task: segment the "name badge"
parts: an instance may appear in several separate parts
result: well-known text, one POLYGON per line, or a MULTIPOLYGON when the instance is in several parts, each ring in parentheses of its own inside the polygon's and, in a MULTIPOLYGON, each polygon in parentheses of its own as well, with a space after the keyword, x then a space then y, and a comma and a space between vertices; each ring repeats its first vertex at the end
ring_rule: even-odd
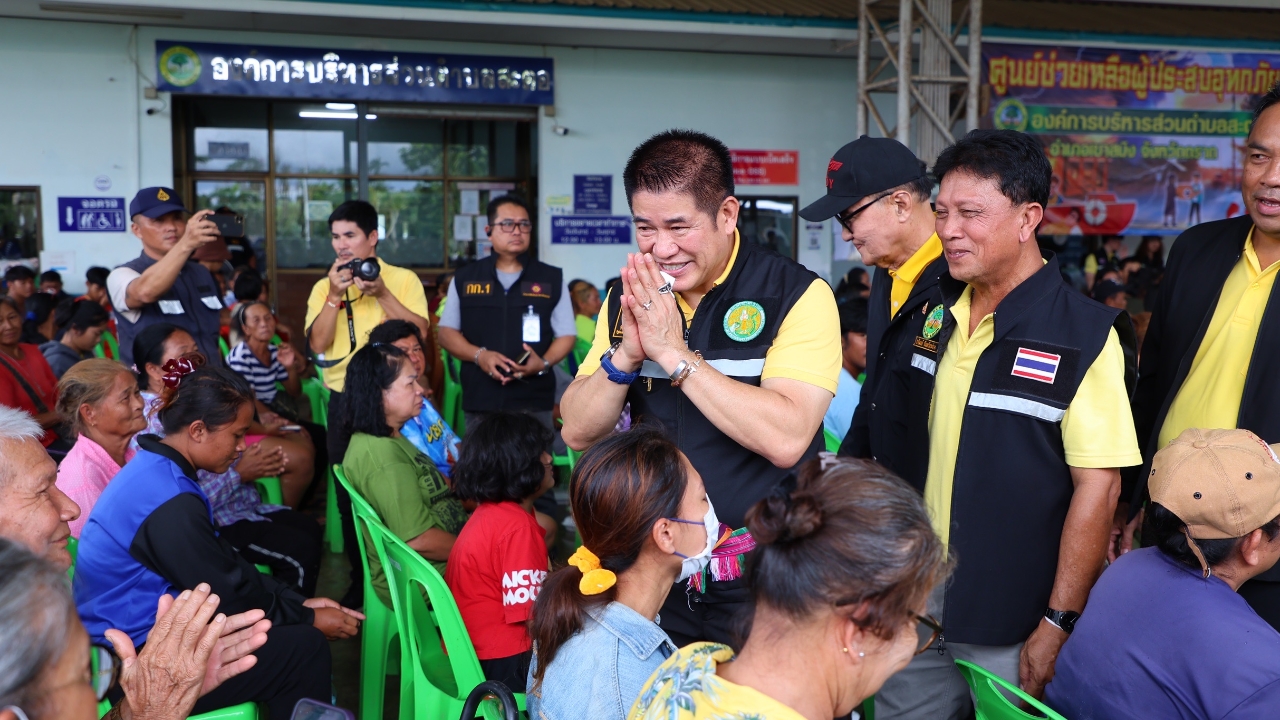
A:
POLYGON ((215 296, 206 296, 201 298, 204 305, 208 308, 214 310, 221 310, 223 307, 221 300, 215 296))
POLYGON ((162 313, 167 314, 182 315, 184 311, 181 301, 177 300, 159 300, 159 303, 162 313))
POLYGON ((523 338, 523 342, 528 343, 536 343, 540 342, 541 323, 540 317, 534 310, 533 306, 529 306, 527 311, 523 316, 523 338))

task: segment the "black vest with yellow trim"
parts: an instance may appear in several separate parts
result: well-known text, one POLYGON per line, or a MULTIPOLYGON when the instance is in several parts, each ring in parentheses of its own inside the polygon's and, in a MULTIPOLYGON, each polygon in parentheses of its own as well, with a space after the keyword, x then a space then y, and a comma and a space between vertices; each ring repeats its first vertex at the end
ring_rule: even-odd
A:
MULTIPOLYGON (((1085 375, 1103 349, 1120 312, 1091 300, 1063 284, 1056 258, 1048 252, 1046 264, 1001 301, 994 314, 994 339, 976 364, 961 427, 952 488, 949 546, 958 563, 946 591, 944 614, 945 637, 949 641, 993 646, 1012 645, 1027 639, 1048 607, 1057 568, 1062 531, 1075 486, 1064 453, 1061 422, 1085 375)), ((920 380, 930 385, 957 321, 946 311, 937 337, 917 343, 912 363, 920 380)), ((938 280, 946 308, 957 302, 966 285, 945 274, 938 280)), ((928 405, 921 405, 915 411, 927 422, 928 405)), ((1118 407, 1127 403, 1127 397, 1115 398, 1118 407)))
MULTIPOLYGON (((497 276, 495 255, 458 269, 453 279, 460 304, 461 332, 470 343, 501 353, 515 362, 523 355, 523 319, 531 305, 540 319, 539 341, 527 343, 542 357, 554 339, 550 316, 560 299, 563 282, 561 269, 527 258, 522 273, 509 289, 505 291, 497 276)), ((550 411, 554 405, 555 381, 553 372, 511 380, 506 386, 487 375, 475 364, 465 357, 462 366, 463 409, 468 412, 523 411, 550 411)))
MULTIPOLYGON (((702 352, 704 363, 736 381, 759 387, 766 357, 787 314, 818 276, 797 263, 743 241, 739 243, 737 258, 725 281, 708 292, 702 299, 691 322, 686 319, 685 335, 688 348, 702 352)), ((672 388, 668 374, 653 361, 646 361, 628 393, 633 423, 657 420, 701 475, 720 521, 739 529, 748 508, 771 492, 775 485, 793 470, 778 467, 762 456, 748 450, 716 428, 678 388, 672 388)), ((613 341, 621 340, 620 297, 611 294, 607 315, 613 341)), ((821 427, 800 462, 815 457, 824 444, 821 427)), ((743 407, 740 412, 752 412, 753 408, 743 407)))

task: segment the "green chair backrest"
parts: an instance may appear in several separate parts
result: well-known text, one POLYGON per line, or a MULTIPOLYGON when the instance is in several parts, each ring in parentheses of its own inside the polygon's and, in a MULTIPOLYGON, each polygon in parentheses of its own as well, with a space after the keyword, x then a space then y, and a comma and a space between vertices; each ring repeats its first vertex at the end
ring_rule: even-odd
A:
MULTIPOLYGON (((374 535, 378 535, 400 633, 408 653, 402 665, 402 673, 411 673, 402 684, 402 702, 405 687, 411 688, 414 718, 451 718, 459 716, 469 693, 485 679, 472 643, 451 591, 435 568, 418 553, 379 524, 371 527, 374 535)), ((486 704, 484 711, 485 717, 498 717, 496 708, 486 704)), ((524 695, 517 694, 518 703, 523 710, 524 695)))
POLYGON ((825 449, 829 452, 837 453, 843 440, 838 437, 828 429, 824 428, 825 449))
POLYGON ((462 406, 461 361, 441 348, 441 358, 444 369, 444 386, 442 404, 442 416, 459 437, 465 436, 465 421, 462 406))
POLYGON ((302 380, 301 384, 303 392, 309 399, 312 409, 312 422, 327 428, 327 411, 330 395, 330 391, 318 378, 310 377, 302 380))
POLYGON ((1034 720, 1046 718, 1050 720, 1066 720, 1065 718, 1005 680, 977 665, 963 660, 955 660, 957 666, 972 690, 975 700, 976 720, 1034 720), (1006 693, 1013 695, 1042 714, 1031 714, 1018 707, 1007 697, 1006 693))
POLYGON ((333 474, 351 496, 352 512, 360 555, 365 561, 366 566, 364 570, 366 602, 371 598, 377 600, 372 587, 368 563, 370 556, 369 550, 373 550, 373 555, 377 557, 380 564, 385 568, 386 561, 370 526, 382 526, 383 524, 378 514, 362 495, 353 488, 340 465, 333 465, 333 474))
POLYGON ((266 477, 255 480, 255 484, 263 503, 275 505, 284 505, 281 482, 277 477, 266 477))
POLYGON ((229 353, 229 347, 226 339, 220 336, 218 341, 220 353, 224 359, 229 353))
POLYGON ((68 537, 67 542, 67 549, 71 559, 71 564, 67 571, 69 579, 74 580, 75 567, 78 553, 78 540, 74 537, 68 537))

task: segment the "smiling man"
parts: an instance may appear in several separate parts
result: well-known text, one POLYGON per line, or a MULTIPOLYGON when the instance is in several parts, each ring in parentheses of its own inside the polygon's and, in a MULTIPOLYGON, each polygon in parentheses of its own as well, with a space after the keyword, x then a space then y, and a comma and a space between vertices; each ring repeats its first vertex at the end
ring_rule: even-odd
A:
POLYGON ((945 640, 890 679, 876 696, 878 718, 957 719, 967 716, 970 693, 953 660, 971 660, 1038 697, 1103 565, 1111 519, 1120 489, 1119 468, 1139 464, 1140 456, 1127 403, 1125 354, 1115 328, 1119 311, 1094 302, 1063 284, 1056 257, 1039 249, 1034 235, 1049 195, 1051 166, 1035 138, 1015 131, 976 130, 942 152, 933 171, 940 183, 935 223, 949 270, 938 282, 946 310, 935 335, 936 349, 920 348, 912 392, 911 422, 928 422, 927 475, 922 490, 937 532, 958 562, 951 581, 931 594, 928 611, 943 622, 945 640))
MULTIPOLYGON (((1172 247, 1144 343, 1139 384, 1132 407, 1147 466, 1157 451, 1188 428, 1247 428, 1268 443, 1280 442, 1280 370, 1274 360, 1280 352, 1280 307, 1275 282, 1280 262, 1280 88, 1278 84, 1256 102, 1251 130, 1244 148, 1241 191, 1247 215, 1201 224, 1182 233, 1172 247)), ((1241 586, 1239 593, 1273 627, 1280 629, 1280 569, 1273 568, 1241 586)), ((1147 497, 1146 472, 1139 474, 1128 505, 1118 512, 1115 531, 1122 552, 1130 548, 1139 517, 1123 528, 1131 507, 1134 515, 1147 497)))
POLYGON ((718 520, 740 535, 715 552, 726 557, 704 576, 696 573, 689 589, 672 592, 661 612, 663 628, 678 646, 700 640, 732 643, 737 617, 749 598, 733 554, 744 552, 744 514, 802 461, 814 457, 823 446, 822 419, 835 392, 841 365, 839 321, 832 291, 825 281, 791 260, 741 241, 736 229, 740 201, 735 198, 731 158, 723 143, 697 131, 671 130, 652 137, 634 151, 624 171, 624 186, 632 212, 640 253, 631 255, 621 273, 621 295, 607 297, 592 348, 561 402, 566 444, 581 451, 613 430, 625 403, 630 403, 632 422, 658 421, 703 477, 718 520))
POLYGON ((152 187, 140 190, 130 202, 131 230, 142 243, 142 251, 138 258, 116 267, 108 276, 107 285, 116 318, 121 361, 127 366, 132 364, 133 341, 144 328, 157 323, 170 323, 190 332, 209 363, 219 366, 222 362, 218 344, 222 303, 217 283, 209 271, 192 258, 196 251, 220 238, 216 225, 207 218, 213 211, 203 209, 188 220, 182 199, 172 188, 152 187))

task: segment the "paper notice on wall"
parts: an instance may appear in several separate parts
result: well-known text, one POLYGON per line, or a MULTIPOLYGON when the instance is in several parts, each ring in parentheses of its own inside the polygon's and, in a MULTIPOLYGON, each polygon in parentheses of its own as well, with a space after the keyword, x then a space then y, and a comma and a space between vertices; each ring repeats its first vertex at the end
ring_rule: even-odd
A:
POLYGON ((456 241, 470 241, 474 238, 473 229, 473 220, 471 215, 455 214, 453 222, 453 239, 456 241))
POLYGON ((805 233, 807 240, 807 250, 820 250, 821 246, 821 239, 826 229, 826 222, 805 222, 805 233))
POLYGON ((841 226, 839 222, 833 222, 829 224, 832 226, 833 261, 841 261, 860 260, 860 256, 857 253, 852 243, 844 240, 841 230, 841 226))
POLYGON ((76 273, 75 251, 46 251, 40 253, 40 272, 54 270, 61 274, 65 281, 75 277, 76 273))
POLYGON ((474 219, 474 237, 478 240, 483 240, 488 238, 488 234, 484 231, 488 224, 487 216, 483 215, 477 215, 474 219))
POLYGON ((460 206, 459 213, 468 215, 477 215, 480 211, 480 196, 478 190, 460 190, 460 206))

